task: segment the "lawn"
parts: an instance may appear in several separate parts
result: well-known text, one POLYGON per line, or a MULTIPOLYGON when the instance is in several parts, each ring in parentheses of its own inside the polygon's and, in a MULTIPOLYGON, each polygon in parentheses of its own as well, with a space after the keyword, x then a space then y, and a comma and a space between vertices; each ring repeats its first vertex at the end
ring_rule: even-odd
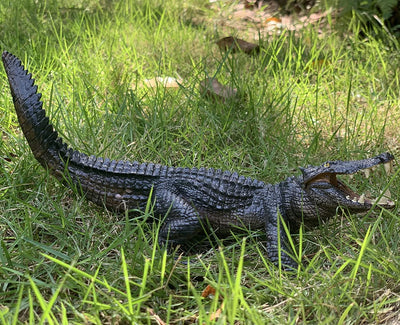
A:
MULTIPOLYGON (((322 27, 315 24, 296 30, 278 29, 269 33, 259 33, 260 40, 250 39, 251 32, 223 23, 231 18, 232 1, 218 1, 211 6, 207 0, 38 1, 28 0, 15 1, 5 0, 0 3, 0 48, 17 55, 36 80, 48 115, 59 133, 70 146, 82 152, 111 158, 160 163, 170 166, 221 168, 273 184, 300 172, 298 166, 319 165, 327 160, 364 159, 386 151, 399 154, 399 88, 400 44, 383 29, 376 38, 360 33, 356 18, 341 26, 334 16, 328 15, 322 27), (261 51, 253 55, 221 51, 215 43, 220 37, 234 35, 259 44, 261 51), (201 80, 216 77, 222 84, 237 89, 237 95, 223 101, 205 97, 199 89, 201 80), (179 87, 166 87, 153 81, 155 77, 179 79, 179 87)), ((36 162, 18 125, 5 72, 0 68, 0 124, 2 136, 0 144, 0 318, 1 324, 270 324, 325 324, 394 323, 400 321, 400 219, 397 207, 390 211, 378 208, 363 215, 352 215, 345 210, 314 230, 293 235, 296 250, 303 262, 296 273, 284 273, 268 261, 262 232, 234 234, 227 240, 215 242, 197 254, 185 255, 168 251, 156 244, 160 222, 152 218, 151 206, 134 218, 109 212, 84 200, 78 193, 64 187, 36 162)), ((400 195, 399 172, 395 165, 395 174, 388 176, 379 168, 368 179, 360 175, 344 179, 358 191, 377 196, 389 183, 393 201, 400 195)))

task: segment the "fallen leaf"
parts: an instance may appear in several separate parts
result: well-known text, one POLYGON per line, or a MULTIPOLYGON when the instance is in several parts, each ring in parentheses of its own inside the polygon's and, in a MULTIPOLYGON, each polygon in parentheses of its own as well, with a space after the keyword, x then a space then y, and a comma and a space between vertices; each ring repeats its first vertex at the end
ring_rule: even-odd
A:
POLYGON ((215 78, 207 78, 200 82, 200 91, 203 96, 214 99, 220 100, 224 102, 227 100, 232 99, 238 98, 238 92, 236 88, 234 88, 227 86, 223 85, 215 78))
POLYGON ((146 79, 142 83, 148 87, 152 88, 156 88, 160 86, 162 86, 166 88, 179 88, 182 81, 181 79, 177 79, 172 77, 154 77, 156 78, 146 79))
POLYGON ((222 50, 226 50, 224 51, 231 50, 233 54, 234 53, 240 51, 245 52, 243 53, 249 54, 258 53, 260 49, 259 45, 252 43, 250 43, 241 39, 232 36, 228 36, 220 39, 216 43, 219 47, 222 50))
POLYGON ((224 302, 222 302, 220 308, 219 308, 214 312, 210 314, 210 320, 215 320, 219 318, 221 314, 224 307, 224 302))
POLYGON ((282 23, 282 20, 280 18, 274 17, 270 17, 266 19, 266 23, 282 23))
POLYGON ((268 17, 262 24, 262 26, 264 26, 269 30, 271 31, 276 30, 282 28, 282 21, 280 18, 274 17, 268 17))
MULTIPOLYGON (((216 289, 210 285, 207 285, 207 286, 203 291, 201 295, 201 297, 206 298, 210 296, 211 295, 215 296, 216 292, 216 289)), ((224 303, 222 300, 221 304, 220 308, 219 308, 214 312, 210 314, 210 320, 215 320, 219 318, 221 314, 224 307, 224 303)), ((220 299, 222 298, 220 295, 220 299)))
POLYGON ((158 325, 167 325, 167 323, 166 323, 155 313, 153 309, 149 308, 147 308, 148 313, 152 316, 158 325))
POLYGON ((201 295, 201 297, 205 298, 209 296, 210 295, 215 295, 216 291, 216 289, 210 285, 207 285, 207 286, 203 291, 201 295))

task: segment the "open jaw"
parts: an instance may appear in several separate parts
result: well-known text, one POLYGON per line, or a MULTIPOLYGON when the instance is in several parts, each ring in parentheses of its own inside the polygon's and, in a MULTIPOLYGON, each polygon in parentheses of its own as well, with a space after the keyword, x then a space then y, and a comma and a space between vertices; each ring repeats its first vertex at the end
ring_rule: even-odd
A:
POLYGON ((321 191, 329 196, 342 206, 357 210, 367 210, 371 208, 375 205, 388 209, 394 208, 395 202, 390 199, 390 194, 389 190, 379 194, 377 198, 373 199, 364 194, 359 194, 355 192, 343 182, 337 178, 337 175, 352 175, 362 170, 367 179, 372 171, 377 165, 383 165, 388 176, 393 170, 393 164, 394 156, 388 153, 385 153, 373 158, 355 161, 337 161, 327 162, 320 166, 314 167, 310 167, 302 169, 303 175, 303 180, 306 187, 321 191))

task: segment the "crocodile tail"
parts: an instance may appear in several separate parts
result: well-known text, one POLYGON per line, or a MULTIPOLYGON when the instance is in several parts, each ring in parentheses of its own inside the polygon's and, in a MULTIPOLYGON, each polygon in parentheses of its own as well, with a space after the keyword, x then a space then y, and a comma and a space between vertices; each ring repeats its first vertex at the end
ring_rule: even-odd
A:
POLYGON ((14 105, 21 128, 34 155, 41 165, 50 170, 58 179, 62 179, 65 166, 64 162, 68 151, 70 151, 58 136, 58 134, 54 129, 42 107, 41 94, 37 92, 37 87, 34 83, 32 76, 23 66, 19 59, 5 50, 2 55, 2 59, 9 82, 14 105))

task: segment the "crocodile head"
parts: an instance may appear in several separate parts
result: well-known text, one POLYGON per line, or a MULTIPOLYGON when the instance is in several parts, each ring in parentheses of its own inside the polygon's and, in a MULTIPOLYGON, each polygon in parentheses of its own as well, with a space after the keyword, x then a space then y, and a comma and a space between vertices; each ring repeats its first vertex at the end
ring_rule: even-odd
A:
POLYGON ((302 200, 302 218, 306 226, 312 226, 318 224, 319 220, 324 220, 336 214, 339 206, 352 213, 365 212, 377 205, 387 209, 394 208, 395 204, 382 194, 379 200, 366 197, 365 194, 359 194, 355 192, 343 182, 337 178, 337 175, 346 174, 353 174, 361 170, 365 170, 367 174, 373 166, 383 164, 387 173, 392 167, 392 162, 394 158, 390 153, 384 153, 375 157, 367 159, 354 161, 329 161, 319 166, 310 166, 306 168, 300 168, 303 174, 302 179, 303 194, 302 200))

